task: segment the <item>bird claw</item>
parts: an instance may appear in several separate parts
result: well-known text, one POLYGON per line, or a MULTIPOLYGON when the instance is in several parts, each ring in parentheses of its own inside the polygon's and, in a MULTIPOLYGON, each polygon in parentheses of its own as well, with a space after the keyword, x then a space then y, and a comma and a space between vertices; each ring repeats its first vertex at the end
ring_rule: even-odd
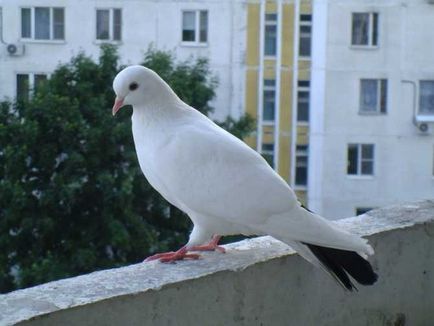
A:
POLYGON ((192 251, 218 251, 221 253, 226 253, 226 249, 225 248, 221 246, 208 245, 205 245, 201 246, 195 246, 190 248, 189 250, 192 251))
POLYGON ((176 252, 168 252, 164 253, 161 253, 155 254, 146 258, 144 261, 145 262, 153 261, 154 260, 158 260, 158 259, 166 257, 170 255, 172 255, 176 252))
POLYGON ((222 236, 214 235, 209 243, 205 245, 194 246, 189 248, 190 251, 218 251, 222 253, 226 253, 226 249, 223 247, 218 245, 218 243, 222 236))
POLYGON ((174 263, 179 260, 189 259, 196 260, 200 258, 201 256, 198 254, 184 254, 182 255, 174 253, 173 255, 160 258, 160 262, 165 263, 174 263))
POLYGON ((144 262, 147 262, 155 260, 159 260, 160 262, 167 263, 173 263, 179 260, 190 259, 195 260, 200 258, 201 257, 199 254, 195 254, 187 253, 187 251, 184 247, 179 250, 175 252, 169 252, 156 254, 145 259, 144 262))
POLYGON ((205 245, 194 246, 189 248, 189 249, 185 246, 175 252, 169 252, 156 254, 149 257, 144 260, 145 263, 150 261, 157 260, 164 263, 173 263, 179 260, 190 259, 195 260, 201 258, 200 254, 188 253, 188 251, 218 251, 222 253, 226 253, 226 249, 218 245, 218 243, 221 237, 217 235, 214 235, 209 243, 205 245))

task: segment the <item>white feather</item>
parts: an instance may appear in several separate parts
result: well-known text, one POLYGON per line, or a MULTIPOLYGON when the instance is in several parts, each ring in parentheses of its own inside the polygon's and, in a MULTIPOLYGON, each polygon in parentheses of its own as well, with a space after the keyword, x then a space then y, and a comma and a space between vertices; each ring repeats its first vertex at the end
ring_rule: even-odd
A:
MULTIPOLYGON (((366 254, 372 254, 373 250, 364 239, 340 230, 332 223, 317 215, 310 213, 301 207, 293 191, 283 179, 274 171, 260 155, 238 139, 219 127, 206 117, 180 100, 162 80, 158 80, 158 87, 152 84, 153 89, 157 89, 147 101, 133 103, 132 129, 140 167, 152 186, 170 202, 188 214, 194 223, 194 228, 188 246, 204 243, 214 234, 222 235, 237 234, 267 234, 296 247, 308 261, 316 262, 309 250, 303 250, 302 241, 323 246, 356 251, 366 254)), ((117 80, 118 88, 122 88, 122 81, 117 80)), ((127 74, 118 78, 128 80, 127 74)), ((160 78, 150 74, 147 78, 160 78)))

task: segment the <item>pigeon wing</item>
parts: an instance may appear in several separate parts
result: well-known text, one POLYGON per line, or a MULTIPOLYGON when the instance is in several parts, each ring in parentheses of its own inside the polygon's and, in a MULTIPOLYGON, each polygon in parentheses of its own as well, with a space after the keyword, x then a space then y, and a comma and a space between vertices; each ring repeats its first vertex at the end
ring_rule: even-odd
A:
POLYGON ((159 151, 156 164, 158 168, 160 178, 170 192, 170 196, 192 211, 202 214, 229 219, 242 224, 250 224, 263 223, 269 216, 287 211, 297 204, 296 198, 293 192, 289 187, 271 168, 261 156, 235 137, 217 127, 210 128, 211 124, 205 126, 196 124, 182 127, 159 151))
POLYGON ((301 207, 293 191, 287 184, 268 164, 262 157, 243 142, 209 121, 195 119, 193 123, 188 123, 181 125, 155 158, 159 177, 165 188, 169 192, 168 197, 174 198, 187 213, 191 212, 249 227, 258 231, 258 234, 268 234, 286 242, 290 240, 304 241, 338 248, 355 250, 366 252, 370 251, 365 240, 340 230, 320 216, 307 211, 301 207))

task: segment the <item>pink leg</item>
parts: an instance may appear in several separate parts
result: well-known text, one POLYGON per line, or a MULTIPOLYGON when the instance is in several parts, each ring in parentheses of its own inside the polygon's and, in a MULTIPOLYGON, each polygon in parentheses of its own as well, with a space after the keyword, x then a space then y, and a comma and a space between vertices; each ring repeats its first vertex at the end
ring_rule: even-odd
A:
POLYGON ((191 251, 216 251, 216 250, 222 253, 225 253, 226 251, 224 247, 218 246, 218 243, 222 236, 214 235, 209 243, 205 245, 195 246, 194 246, 188 249, 191 251))
POLYGON ((156 254, 145 259, 144 262, 152 261, 157 259, 161 262, 167 263, 168 262, 174 262, 178 260, 189 259, 199 259, 201 255, 195 254, 189 254, 188 255, 187 250, 185 246, 175 252, 171 252, 163 253, 156 254))

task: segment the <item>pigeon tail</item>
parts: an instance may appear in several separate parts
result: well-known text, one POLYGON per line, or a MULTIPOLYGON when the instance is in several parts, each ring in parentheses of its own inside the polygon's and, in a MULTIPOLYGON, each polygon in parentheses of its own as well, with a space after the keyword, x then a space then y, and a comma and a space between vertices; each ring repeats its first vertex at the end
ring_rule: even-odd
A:
POLYGON ((357 252, 345 250, 330 248, 307 243, 302 243, 307 246, 312 253, 318 260, 321 266, 341 284, 345 288, 350 291, 357 290, 357 288, 351 280, 349 275, 356 280, 359 284, 366 285, 372 285, 377 281, 378 275, 373 270, 371 264, 357 253, 357 252))
POLYGON ((346 289, 350 291, 357 290, 350 276, 356 281, 363 285, 371 285, 377 280, 377 276, 366 258, 374 253, 373 248, 369 245, 367 240, 338 228, 333 222, 325 220, 324 218, 300 206, 287 213, 269 219, 265 224, 261 226, 263 231, 279 240, 284 242, 290 246, 295 250, 304 258, 316 266, 320 267, 332 276, 346 289))
POLYGON ((299 206, 290 211, 270 217, 265 223, 257 227, 264 234, 270 235, 290 245, 295 242, 313 244, 318 246, 357 252, 364 258, 374 253, 373 248, 369 245, 367 240, 339 228, 332 222, 299 206))

